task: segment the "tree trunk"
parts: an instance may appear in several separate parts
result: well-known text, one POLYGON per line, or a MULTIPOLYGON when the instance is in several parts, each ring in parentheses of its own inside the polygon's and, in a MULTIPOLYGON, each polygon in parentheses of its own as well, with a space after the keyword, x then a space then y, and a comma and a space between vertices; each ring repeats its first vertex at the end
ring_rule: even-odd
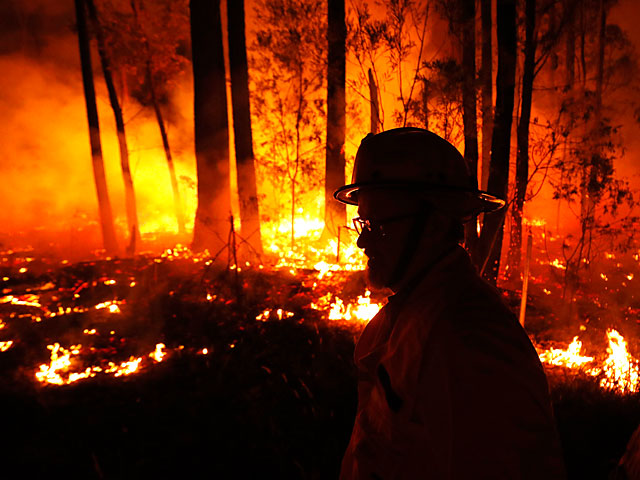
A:
POLYGON ((345 61, 346 41, 345 4, 344 0, 328 0, 328 60, 327 83, 327 122, 325 178, 325 229, 330 234, 337 237, 339 227, 346 224, 346 206, 334 199, 333 194, 337 189, 345 184, 345 114, 346 104, 345 93, 346 65, 345 61))
POLYGON ((75 0, 75 6, 79 45, 85 100, 87 113, 94 178, 97 194, 101 227, 104 247, 108 255, 116 255, 118 250, 111 207, 108 193, 100 140, 99 122, 95 94, 90 49, 85 13, 85 4, 83 0, 75 0))
MULTIPOLYGON (((606 12, 604 0, 599 0, 599 7, 598 51, 596 67, 596 75, 594 117, 594 122, 592 130, 592 137, 596 143, 596 147, 594 154, 591 158, 598 162, 602 162, 602 144, 603 140, 602 109, 602 97, 604 81, 604 62, 606 38, 606 12)), ((586 231, 587 260, 590 260, 592 244, 592 238, 595 227, 596 193, 592 191, 593 186, 599 184, 598 175, 598 169, 595 165, 591 164, 589 170, 587 192, 588 193, 586 231)), ((584 263, 589 267, 590 261, 584 263)))
POLYGON ((575 78, 575 53, 576 43, 575 20, 573 16, 568 16, 566 28, 566 44, 565 57, 566 79, 566 91, 572 91, 575 78))
POLYGON ((598 49, 595 96, 595 110, 596 128, 601 129, 599 124, 602 120, 602 98, 604 79, 604 63, 606 34, 606 12, 604 2, 604 0, 599 0, 599 16, 598 49))
POLYGON ((370 133, 377 134, 380 130, 379 106, 378 93, 378 89, 371 69, 368 69, 368 78, 370 98, 370 133))
POLYGON ((194 90, 195 147, 198 185, 197 189, 198 201, 194 229, 192 248, 197 251, 208 248, 212 254, 227 245, 231 209, 230 198, 228 122, 227 117, 227 101, 220 7, 219 1, 201 0, 190 0, 190 12, 194 90))
POLYGON ((235 0, 227 3, 229 46, 229 56, 231 80, 231 95, 237 170, 237 179, 241 224, 241 234, 256 253, 262 254, 259 208, 256 179, 251 122, 248 71, 245 35, 244 0, 235 0))
POLYGON ((113 80, 110 62, 106 51, 104 39, 93 0, 86 0, 90 18, 95 30, 101 64, 110 102, 114 115, 116 126, 121 165, 125 190, 125 200, 128 230, 130 236, 127 251, 128 255, 134 255, 136 246, 139 245, 140 237, 134 186, 131 174, 124 122, 122 111, 113 80))
POLYGON ((178 231, 181 235, 186 233, 186 223, 183 205, 181 198, 176 174, 167 132, 158 100, 156 95, 151 72, 151 68, 147 60, 147 72, 150 95, 161 136, 161 137, 169 171, 174 203, 174 208, 178 227, 178 231))
POLYGON ((429 99, 429 82, 426 78, 422 80, 422 87, 421 96, 422 106, 423 124, 425 129, 429 131, 429 107, 428 103, 429 99))
POLYGON ((536 0, 525 0, 525 33, 524 60, 522 78, 522 91, 520 119, 517 128, 517 148, 515 190, 514 201, 512 207, 510 245, 508 260, 509 274, 512 278, 518 278, 514 275, 519 274, 520 266, 522 239, 522 225, 523 211, 529 175, 529 133, 535 65, 536 43, 535 21, 536 13, 536 0))
POLYGON ((482 190, 486 190, 488 186, 491 152, 491 146, 493 126, 493 74, 492 63, 493 59, 492 50, 492 0, 481 0, 482 49, 481 63, 482 105, 482 159, 481 186, 482 190))
MULTIPOLYGON (((476 87, 475 83, 476 75, 475 48, 475 0, 461 0, 462 18, 462 61, 463 81, 462 92, 463 114, 463 124, 465 144, 464 157, 472 177, 477 184, 478 150, 476 102, 476 87)), ((474 218, 465 225, 465 243, 470 252, 475 252, 478 238, 477 233, 477 219, 474 218)))
MULTIPOLYGON (((167 133, 159 102, 156 93, 151 64, 152 59, 147 37, 144 33, 142 37, 144 52, 146 58, 145 65, 145 72, 151 100, 160 132, 164 150, 169 170, 174 202, 174 206, 179 234, 185 234, 186 232, 184 211, 179 191, 179 188, 167 133)), ((130 4, 133 12, 136 28, 142 31, 142 26, 139 21, 136 0, 131 0, 130 4)))
MULTIPOLYGON (((488 192, 500 198, 506 199, 508 190, 508 181, 511 131, 514 102, 516 55, 516 0, 498 0, 497 7, 498 69, 496 84, 496 107, 492 141, 490 171, 488 183, 488 192)), ((485 215, 483 227, 479 244, 479 250, 485 260, 481 269, 487 280, 495 284, 497 280, 499 271, 505 213, 505 208, 497 213, 485 215)))

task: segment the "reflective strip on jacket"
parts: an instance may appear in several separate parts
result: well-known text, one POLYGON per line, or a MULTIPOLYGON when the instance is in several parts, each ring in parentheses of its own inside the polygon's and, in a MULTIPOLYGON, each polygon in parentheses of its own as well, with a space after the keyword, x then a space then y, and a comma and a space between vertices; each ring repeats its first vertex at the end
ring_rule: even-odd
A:
POLYGON ((545 375, 535 349, 513 314, 503 302, 498 292, 479 277, 462 247, 458 247, 431 269, 407 297, 394 296, 366 327, 356 345, 355 360, 358 370, 358 410, 350 442, 342 463, 341 480, 406 479, 452 480, 511 479, 551 480, 564 478, 563 463, 545 375))

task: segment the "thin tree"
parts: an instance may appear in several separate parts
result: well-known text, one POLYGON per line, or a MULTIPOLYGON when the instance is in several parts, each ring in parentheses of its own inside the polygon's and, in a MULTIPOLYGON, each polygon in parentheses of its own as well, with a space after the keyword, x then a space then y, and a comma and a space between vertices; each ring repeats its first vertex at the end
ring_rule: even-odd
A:
POLYGON ((522 235, 522 226, 523 212, 529 177, 529 136, 534 78, 535 74, 536 38, 536 0, 525 0, 525 36, 520 115, 517 127, 517 147, 514 201, 512 206, 510 242, 508 261, 510 275, 513 275, 519 271, 521 255, 522 235))
POLYGON ((77 26, 85 101, 87 113, 93 169, 98 201, 100 221, 104 247, 108 255, 113 255, 117 253, 118 249, 113 221, 113 217, 108 192, 100 139, 100 132, 91 59, 89 38, 87 30, 84 0, 74 0, 77 26))
POLYGON ((256 2, 256 13, 260 18, 250 63, 253 73, 251 77, 253 92, 254 124, 260 125, 254 131, 258 144, 264 147, 257 158, 260 168, 268 169, 276 198, 274 203, 281 206, 269 216, 278 220, 284 209, 285 196, 277 194, 288 190, 290 194, 291 248, 295 246, 296 215, 301 211, 300 205, 303 198, 317 189, 322 182, 326 159, 325 146, 326 91, 327 51, 325 5, 321 0, 261 0, 256 2))
MULTIPOLYGON (((462 91, 464 139, 464 157, 472 177, 477 184, 478 160, 478 140, 476 104, 476 71, 475 52, 476 48, 475 35, 475 0, 461 0, 461 17, 462 39, 462 70, 463 74, 462 91)), ((465 233, 465 242, 470 251, 475 254, 478 237, 477 233, 476 220, 474 219, 466 224, 465 233)))
POLYGON ((421 98, 422 122, 425 129, 429 130, 429 119, 430 113, 429 106, 430 88, 429 81, 425 78, 420 79, 422 83, 421 94, 421 98))
POLYGON ((174 164, 172 152, 170 145, 165 122, 158 97, 156 82, 153 73, 153 57, 149 43, 148 37, 140 20, 139 10, 136 0, 130 2, 134 17, 134 24, 139 35, 142 44, 144 72, 150 100, 153 107, 156 119, 159 129, 169 172, 173 196, 174 209, 179 233, 186 234, 186 221, 174 164))
POLYGON ((259 206, 257 189, 250 106, 249 85, 245 33, 244 0, 235 0, 227 3, 229 47, 229 57, 231 80, 231 95, 237 171, 237 179, 241 224, 241 235, 258 254, 262 253, 259 206))
POLYGON ((135 191, 130 167, 129 154, 125 130, 125 125, 122 110, 113 79, 111 62, 106 50, 104 35, 102 29, 93 0, 86 0, 89 15, 95 31, 99 55, 111 107, 114 114, 121 165, 125 189, 125 200, 128 231, 130 235, 127 251, 131 256, 135 251, 136 247, 139 243, 140 238, 135 191))
POLYGON ((370 107, 370 132, 374 134, 378 133, 380 129, 379 101, 379 97, 378 90, 373 73, 371 67, 368 71, 369 99, 370 107))
MULTIPOLYGON (((517 129, 517 146, 515 183, 511 208, 510 241, 507 263, 509 267, 508 273, 511 278, 515 278, 519 272, 521 254, 523 223, 523 210, 528 197, 527 191, 529 183, 540 166, 537 162, 530 173, 530 143, 531 117, 534 83, 538 74, 550 56, 556 49, 558 42, 567 26, 571 24, 575 4, 573 0, 567 2, 562 10, 558 9, 557 5, 551 2, 542 2, 542 8, 537 8, 538 3, 534 0, 526 0, 524 24, 525 29, 524 54, 522 73, 520 113, 517 129), (541 33, 539 23, 546 27, 541 33), (541 52, 536 58, 537 51, 541 52)), ((555 148, 555 141, 547 142, 547 151, 552 152, 555 148)))
POLYGON ((346 72, 346 39, 345 6, 344 0, 328 0, 328 34, 327 109, 326 157, 325 168, 325 228, 331 235, 336 236, 339 227, 346 224, 346 206, 333 198, 333 192, 345 183, 345 124, 346 102, 345 92, 346 72))
POLYGON ((195 150, 196 154, 198 206, 196 212, 192 247, 196 250, 208 249, 213 254, 226 247, 231 213, 230 196, 229 161, 229 145, 227 111, 227 101, 220 7, 220 1, 198 0, 190 0, 190 13, 194 86, 195 150))
MULTIPOLYGON (((488 182, 488 192, 500 198, 506 199, 507 195, 510 151, 511 130, 514 104, 516 57, 516 0, 497 0, 497 11, 498 68, 496 82, 496 104, 491 153, 490 174, 488 182)), ((480 268, 487 280, 496 284, 500 265, 500 257, 502 245, 505 213, 504 209, 496 213, 486 215, 479 241, 480 258, 485 258, 480 268)))
POLYGON ((423 125, 424 120, 420 87, 426 65, 424 59, 427 26, 430 0, 402 0, 404 1, 377 2, 382 9, 384 19, 378 20, 372 16, 366 2, 355 6, 355 21, 350 22, 348 41, 351 53, 360 71, 357 80, 348 82, 355 92, 367 101, 371 101, 371 92, 368 98, 363 92, 365 87, 373 85, 368 75, 370 70, 378 89, 379 105, 379 129, 384 131, 384 106, 381 97, 385 85, 398 85, 394 94, 399 107, 393 111, 393 122, 396 126, 423 125), (377 68, 383 61, 387 71, 379 72, 377 68))
POLYGON ((482 40, 481 53, 481 67, 480 71, 481 85, 482 147, 481 189, 486 190, 488 185, 493 124, 493 62, 492 39, 492 0, 480 0, 481 8, 481 36, 482 40))

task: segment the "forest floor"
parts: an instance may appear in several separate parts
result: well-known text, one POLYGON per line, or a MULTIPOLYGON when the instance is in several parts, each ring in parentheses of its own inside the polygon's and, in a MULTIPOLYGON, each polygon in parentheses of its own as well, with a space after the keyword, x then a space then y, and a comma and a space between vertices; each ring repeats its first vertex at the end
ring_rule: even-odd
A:
MULTIPOLYGON (((158 478, 279 478, 330 479, 338 477, 340 461, 350 434, 356 406, 356 377, 352 359, 354 345, 364 322, 329 319, 329 311, 338 296, 345 304, 356 302, 366 289, 362 272, 333 272, 320 278, 317 271, 266 268, 222 269, 184 251, 130 258, 68 263, 38 258, 31 252, 11 252, 1 254, 0 340, 5 346, 0 355, 0 409, 3 413, 2 478, 81 478, 85 479, 158 478)), ((547 371, 570 479, 606 479, 617 463, 633 430, 640 422, 640 394, 623 394, 598 387, 598 379, 556 366, 547 371)), ((547 303, 532 303, 527 328, 537 343, 568 337, 553 330, 554 311, 547 303)), ((515 305, 516 295, 507 291, 506 298, 515 305)))

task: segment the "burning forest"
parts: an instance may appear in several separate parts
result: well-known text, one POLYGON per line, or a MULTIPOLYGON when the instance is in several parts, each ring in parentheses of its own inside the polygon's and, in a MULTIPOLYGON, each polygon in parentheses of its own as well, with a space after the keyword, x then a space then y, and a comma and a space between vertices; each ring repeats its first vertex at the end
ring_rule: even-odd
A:
POLYGON ((391 290, 372 288, 366 279, 367 258, 356 244, 355 207, 336 203, 332 193, 350 179, 362 137, 397 127, 421 127, 437 133, 460 150, 480 189, 506 201, 501 213, 481 214, 466 224, 463 243, 478 272, 497 289, 523 325, 546 371, 569 478, 614 478, 628 441, 640 423, 640 256, 637 164, 639 115, 637 7, 631 0, 405 1, 274 0, 214 1, 81 0, 24 4, 15 0, 0 7, 6 24, 0 33, 0 104, 8 117, 2 125, 0 264, 0 397, 5 414, 6 478, 74 475, 84 478, 212 477, 226 478, 337 478, 355 415, 357 373, 353 362, 354 346, 363 329, 386 303, 391 290))

